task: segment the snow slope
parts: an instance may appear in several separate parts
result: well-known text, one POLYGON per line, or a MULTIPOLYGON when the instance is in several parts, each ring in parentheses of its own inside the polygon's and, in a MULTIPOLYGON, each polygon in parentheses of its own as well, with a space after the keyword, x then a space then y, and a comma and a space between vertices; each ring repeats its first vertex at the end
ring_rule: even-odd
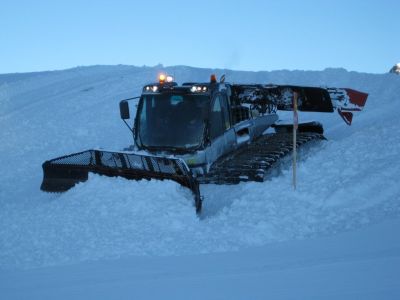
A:
MULTIPOLYGON (((195 216, 189 191, 172 182, 145 181, 133 182, 118 178, 91 177, 87 183, 81 184, 64 194, 46 194, 39 191, 42 176, 41 163, 50 158, 95 147, 121 149, 131 143, 131 136, 119 118, 118 100, 139 94, 141 86, 154 80, 161 67, 95 66, 52 72, 0 75, 0 155, 3 168, 0 177, 0 277, 0 287, 9 297, 28 297, 42 276, 47 283, 35 295, 53 297, 51 283, 84 298, 85 284, 73 285, 69 279, 79 278, 93 289, 93 296, 101 291, 107 296, 118 285, 129 295, 137 286, 121 277, 138 278, 144 276, 149 286, 166 288, 171 273, 177 285, 184 276, 192 289, 199 292, 198 277, 211 287, 214 276, 219 278, 214 290, 204 291, 197 295, 243 299, 249 294, 255 299, 268 295, 286 298, 297 294, 277 289, 291 285, 287 278, 302 275, 302 265, 307 269, 301 282, 318 280, 318 272, 327 272, 326 284, 333 282, 331 293, 323 294, 323 289, 312 290, 310 284, 305 297, 319 295, 334 298, 340 286, 344 296, 351 298, 351 293, 379 298, 400 297, 400 290, 392 281, 399 276, 399 238, 390 229, 399 226, 400 206, 400 189, 396 183, 400 167, 397 156, 400 151, 400 120, 397 115, 400 108, 400 78, 391 74, 364 74, 338 69, 329 69, 319 72, 301 71, 247 72, 199 69, 181 66, 165 68, 180 81, 206 81, 210 73, 225 74, 229 82, 267 82, 323 86, 349 87, 370 93, 365 110, 355 118, 350 128, 335 114, 301 114, 299 120, 318 119, 325 125, 327 141, 303 154, 299 166, 297 192, 291 189, 291 171, 285 167, 280 175, 264 183, 245 183, 234 186, 201 186, 205 199, 202 219, 195 216), (95 276, 104 268, 116 273, 115 277, 95 276), (268 289, 252 286, 273 280, 277 283, 268 289), (343 271, 349 281, 355 281, 354 288, 343 286, 343 271), (227 294, 231 277, 237 284, 232 295, 227 294), (361 285, 376 282, 376 289, 363 290, 361 285), (277 260, 278 267, 287 270, 277 274, 273 266, 277 260), (201 265, 215 264, 202 273, 201 265), (190 270, 186 267, 188 260, 196 262, 190 270), (128 266, 138 266, 137 273, 132 273, 128 266), (51 274, 59 274, 61 278, 50 280, 51 274), (99 282, 106 282, 105 286, 96 291, 99 282), (153 267, 158 270, 153 275, 147 271, 153 267), (368 268, 379 273, 366 274, 368 268), (264 268, 258 272, 258 260, 264 268), (244 291, 255 288, 253 294, 244 291), (335 245, 331 250, 325 243, 335 245)), ((147 292, 139 289, 137 294, 143 298, 147 292)))

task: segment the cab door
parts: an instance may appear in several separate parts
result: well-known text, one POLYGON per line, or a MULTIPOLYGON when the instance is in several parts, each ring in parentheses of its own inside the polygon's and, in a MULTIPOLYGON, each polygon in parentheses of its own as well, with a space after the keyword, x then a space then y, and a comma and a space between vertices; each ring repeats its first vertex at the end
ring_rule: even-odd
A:
POLYGON ((211 151, 210 155, 212 156, 211 161, 214 161, 221 156, 233 150, 234 150, 236 140, 235 133, 231 125, 230 115, 229 110, 227 98, 226 94, 222 92, 217 92, 212 101, 211 109, 210 114, 210 128, 211 151))

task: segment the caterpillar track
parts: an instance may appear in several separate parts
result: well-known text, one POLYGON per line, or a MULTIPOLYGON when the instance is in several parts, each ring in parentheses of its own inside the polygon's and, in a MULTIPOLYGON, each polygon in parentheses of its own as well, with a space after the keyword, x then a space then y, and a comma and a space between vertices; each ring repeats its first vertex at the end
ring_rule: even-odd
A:
MULTIPOLYGON (((210 170, 205 176, 197 178, 200 183, 229 184, 236 184, 240 182, 251 181, 256 181, 260 182, 264 181, 271 170, 286 156, 293 151, 293 134, 284 132, 279 132, 274 134, 267 134, 260 137, 255 141, 248 145, 244 146, 234 153, 223 157, 216 161, 210 168, 210 170)), ((297 147, 300 147, 313 141, 325 139, 321 133, 311 132, 301 132, 297 134, 297 147)))

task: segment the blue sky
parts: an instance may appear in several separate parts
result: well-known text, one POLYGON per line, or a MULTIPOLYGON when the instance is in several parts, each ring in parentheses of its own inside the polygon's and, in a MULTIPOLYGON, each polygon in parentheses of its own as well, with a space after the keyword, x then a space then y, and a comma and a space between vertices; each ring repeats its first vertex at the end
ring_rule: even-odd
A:
POLYGON ((343 67, 349 70, 374 73, 385 73, 396 63, 400 62, 400 1, 391 0, 337 1, 310 0, 296 1, 285 0, 275 1, 233 1, 180 1, 174 0, 166 1, 72 1, 31 1, 0 1, 0 73, 22 72, 61 69, 85 65, 105 64, 154 65, 161 63, 167 66, 174 65, 227 68, 238 70, 275 70, 280 69, 321 70, 327 67, 343 67))

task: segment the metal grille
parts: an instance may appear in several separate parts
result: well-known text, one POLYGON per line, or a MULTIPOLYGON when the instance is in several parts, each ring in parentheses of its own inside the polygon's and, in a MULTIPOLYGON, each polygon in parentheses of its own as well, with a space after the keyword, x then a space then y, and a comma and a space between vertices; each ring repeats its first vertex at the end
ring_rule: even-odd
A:
POLYGON ((188 188, 193 192, 196 210, 200 213, 201 205, 201 199, 198 182, 194 179, 190 170, 182 159, 174 158, 170 158, 122 152, 113 152, 98 150, 89 150, 61 157, 50 160, 43 163, 43 181, 41 187, 42 190, 52 192, 61 192, 66 191, 71 188, 77 183, 87 181, 89 172, 107 176, 120 176, 129 179, 137 180, 146 179, 170 179, 188 188))
POLYGON ((52 165, 65 165, 81 167, 104 167, 113 169, 124 170, 128 169, 133 170, 151 171, 157 173, 163 173, 181 175, 186 175, 190 172, 187 166, 181 159, 141 155, 132 153, 114 152, 95 150, 87 150, 87 151, 76 153, 51 160, 45 163, 52 165))

